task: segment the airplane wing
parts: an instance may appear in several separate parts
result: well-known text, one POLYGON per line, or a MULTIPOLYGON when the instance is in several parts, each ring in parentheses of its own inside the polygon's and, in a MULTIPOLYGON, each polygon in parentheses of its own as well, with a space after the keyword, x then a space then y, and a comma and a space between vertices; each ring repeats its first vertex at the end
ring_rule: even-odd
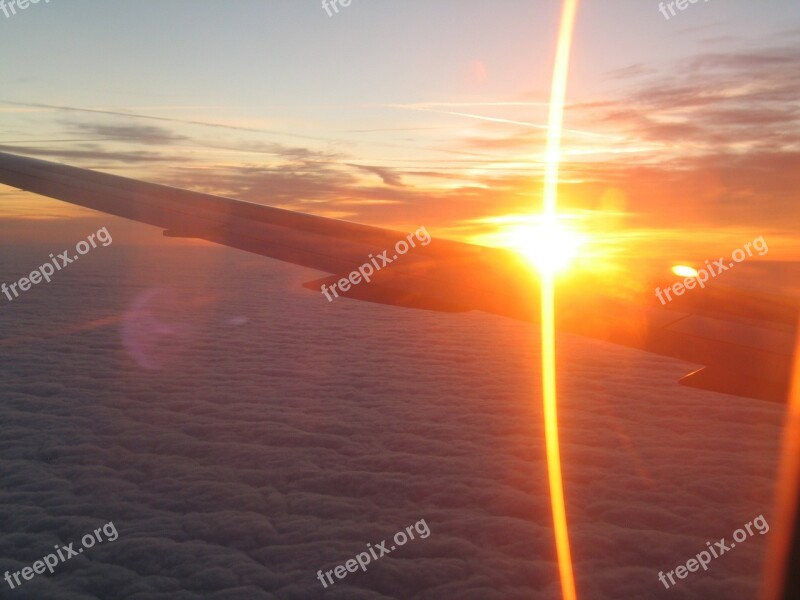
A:
MULTIPOLYGON (((449 312, 477 310, 527 321, 536 321, 539 313, 539 288, 535 269, 514 252, 440 239, 423 239, 419 236, 141 181, 12 154, 0 153, 0 183, 163 229, 166 236, 197 238, 318 270, 329 275, 304 285, 312 289, 337 289, 336 296, 391 305, 449 312), (369 281, 350 274, 368 273, 367 265, 372 265, 369 281)), ((781 402, 787 401, 799 306, 794 299, 714 285, 700 293, 684 295, 663 306, 654 295, 652 281, 640 271, 617 271, 613 276, 590 268, 573 270, 558 283, 558 327, 563 330, 703 365, 682 379, 681 384, 718 392, 781 402)))

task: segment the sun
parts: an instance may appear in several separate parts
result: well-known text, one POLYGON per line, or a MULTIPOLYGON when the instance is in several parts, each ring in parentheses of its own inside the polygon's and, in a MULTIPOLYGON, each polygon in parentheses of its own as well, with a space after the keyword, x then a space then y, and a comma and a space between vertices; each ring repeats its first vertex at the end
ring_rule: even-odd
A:
POLYGON ((542 273, 553 275, 564 271, 578 254, 585 241, 585 237, 556 219, 547 219, 541 218, 537 221, 527 224, 514 225, 502 233, 506 246, 522 255, 542 273))

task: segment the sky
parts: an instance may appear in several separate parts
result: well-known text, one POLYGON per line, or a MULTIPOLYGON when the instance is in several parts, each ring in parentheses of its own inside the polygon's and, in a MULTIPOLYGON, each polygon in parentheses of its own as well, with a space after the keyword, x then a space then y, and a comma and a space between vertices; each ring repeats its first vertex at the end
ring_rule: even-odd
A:
MULTIPOLYGON (((356 2, 330 17, 318 2, 174 2, 155 8, 135 2, 43 2, 0 21, 0 149, 338 218, 409 229, 424 225, 442 237, 507 246, 508 232, 540 208, 546 116, 559 7, 557 2, 356 2)), ((577 22, 565 120, 560 207, 600 250, 650 256, 663 253, 665 243, 702 258, 764 234, 772 243, 770 259, 787 260, 800 256, 790 224, 797 213, 800 6, 789 0, 696 3, 666 20, 655 1, 582 2, 577 22)), ((81 212, 5 191, 0 216, 11 218, 74 217, 81 212)))

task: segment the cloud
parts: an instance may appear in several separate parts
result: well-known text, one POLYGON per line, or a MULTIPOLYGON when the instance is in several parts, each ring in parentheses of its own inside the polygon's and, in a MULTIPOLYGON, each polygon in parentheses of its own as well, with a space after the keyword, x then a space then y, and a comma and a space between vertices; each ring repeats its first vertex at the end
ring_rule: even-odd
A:
POLYGON ((397 187, 403 187, 402 179, 400 175, 391 169, 383 167, 378 167, 362 165, 347 164, 350 166, 363 171, 374 174, 381 178, 381 179, 385 185, 397 187))
MULTIPOLYGON (((243 599, 312 598, 323 595, 316 570, 331 569, 424 517, 431 537, 409 543, 324 592, 337 599, 550 598, 558 596, 537 382, 538 346, 534 327, 482 314, 442 314, 342 301, 331 304, 298 285, 316 273, 226 249, 190 246, 178 240, 159 248, 132 247, 111 221, 116 243, 81 260, 58 280, 0 308, 0 328, 16 345, 1 347, 0 415, 3 425, 0 573, 25 567, 53 549, 113 520, 120 536, 23 585, 18 596, 59 600, 243 599), (138 347, 163 368, 142 369, 123 343, 122 318, 140 295, 164 286, 176 289, 176 297, 203 299, 159 310, 159 343, 138 347), (117 317, 98 327, 79 327, 110 315, 117 317), (186 322, 193 325, 191 340, 182 333, 186 322)), ((673 568, 716 540, 769 509, 782 407, 683 388, 674 383, 690 365, 570 336, 561 337, 561 421, 567 500, 579 588, 596 600, 643 597, 742 600, 755 596, 768 535, 750 540, 671 591, 661 589, 657 572, 673 568)), ((11 281, 53 250, 46 244, 5 245, 1 249, 0 280, 11 281)))
POLYGON ((11 153, 71 161, 77 161, 81 160, 110 162, 126 164, 157 163, 164 163, 173 161, 174 157, 155 152, 139 151, 120 151, 114 152, 103 149, 99 144, 82 144, 87 149, 63 148, 41 148, 32 146, 14 145, 0 145, 0 151, 11 153))
POLYGON ((186 141, 187 137, 175 134, 163 127, 138 125, 107 124, 74 122, 67 125, 76 133, 97 136, 109 140, 152 145, 159 145, 163 146, 186 141))

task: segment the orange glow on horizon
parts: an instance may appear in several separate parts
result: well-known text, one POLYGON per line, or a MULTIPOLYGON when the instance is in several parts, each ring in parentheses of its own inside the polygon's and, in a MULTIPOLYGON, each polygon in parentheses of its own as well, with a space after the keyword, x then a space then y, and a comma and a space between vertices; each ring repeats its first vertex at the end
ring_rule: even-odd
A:
MULTIPOLYGON (((577 600, 570 545, 562 476, 557 411, 555 322, 555 272, 544 268, 541 272, 541 324, 542 388, 548 473, 555 538, 563 600, 577 600)), ((543 228, 547 231, 554 232, 558 226, 556 211, 563 116, 570 54, 578 0, 564 0, 554 71, 549 112, 544 193, 543 228)))

